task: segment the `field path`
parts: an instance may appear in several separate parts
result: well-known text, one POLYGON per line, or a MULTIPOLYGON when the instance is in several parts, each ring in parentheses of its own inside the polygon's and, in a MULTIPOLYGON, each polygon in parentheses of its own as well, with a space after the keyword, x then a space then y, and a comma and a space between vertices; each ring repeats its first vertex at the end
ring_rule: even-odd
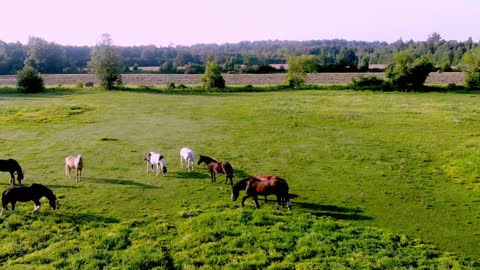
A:
MULTIPOLYGON (((123 74, 124 83, 130 85, 164 85, 170 82, 187 85, 200 84, 202 74, 123 74)), ((227 85, 276 85, 283 84, 285 78, 285 74, 225 74, 223 75, 227 85)), ((368 76, 372 75, 384 78, 384 73, 316 73, 314 74, 309 74, 307 83, 312 84, 346 84, 351 83, 352 78, 357 78, 361 76, 368 76)), ((85 83, 90 81, 99 83, 94 74, 44 74, 43 76, 46 85, 67 85, 76 84, 79 80, 85 83)), ((464 76, 462 72, 434 73, 432 71, 426 81, 427 84, 446 84, 451 83, 460 84, 464 84, 464 76)), ((16 79, 15 75, 0 75, 0 85, 16 85, 16 79)))

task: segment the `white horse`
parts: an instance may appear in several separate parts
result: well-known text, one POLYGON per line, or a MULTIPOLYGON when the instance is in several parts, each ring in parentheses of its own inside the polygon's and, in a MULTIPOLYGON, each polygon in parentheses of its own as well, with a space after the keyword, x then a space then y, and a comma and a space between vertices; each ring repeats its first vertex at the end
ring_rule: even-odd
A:
POLYGON ((77 157, 73 156, 68 156, 65 160, 65 172, 67 176, 71 179, 71 170, 74 169, 76 170, 76 182, 79 182, 81 179, 82 170, 84 165, 82 155, 79 154, 77 157))
POLYGON ((148 152, 143 160, 146 161, 147 167, 147 173, 149 173, 149 168, 151 165, 152 171, 154 171, 157 177, 160 173, 160 167, 162 170, 162 175, 165 176, 167 172, 167 169, 165 161, 164 156, 159 153, 152 152, 148 152), (154 165, 156 165, 156 169, 153 168, 154 165))
POLYGON ((189 172, 194 170, 194 164, 195 156, 195 152, 191 149, 187 147, 183 147, 180 152, 180 156, 181 166, 183 169, 183 161, 185 161, 188 173, 189 172))

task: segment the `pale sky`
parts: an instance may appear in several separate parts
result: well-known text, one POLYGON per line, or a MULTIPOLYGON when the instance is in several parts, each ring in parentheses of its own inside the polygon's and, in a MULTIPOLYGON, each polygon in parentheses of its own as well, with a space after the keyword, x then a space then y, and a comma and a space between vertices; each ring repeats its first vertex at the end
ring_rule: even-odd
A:
POLYGON ((19 42, 26 44, 30 35, 63 45, 95 45, 101 33, 109 33, 113 40, 114 45, 124 46, 147 45, 163 46, 174 45, 190 45, 200 43, 236 43, 242 41, 273 40, 295 40, 344 39, 349 40, 393 42, 401 38, 405 40, 423 41, 434 32, 439 33, 443 39, 449 40, 466 41, 471 36, 474 42, 480 42, 480 0, 335 0, 331 1, 311 0, 176 0, 165 1, 143 0, 0 0, 0 40, 6 42, 19 42))

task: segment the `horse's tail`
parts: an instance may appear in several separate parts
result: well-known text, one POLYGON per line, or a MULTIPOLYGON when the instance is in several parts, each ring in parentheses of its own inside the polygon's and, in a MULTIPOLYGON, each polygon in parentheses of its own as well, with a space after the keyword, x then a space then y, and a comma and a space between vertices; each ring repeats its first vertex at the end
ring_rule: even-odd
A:
POLYGON ((83 158, 81 154, 79 155, 78 155, 75 161, 75 167, 78 169, 82 169, 83 167, 83 158))

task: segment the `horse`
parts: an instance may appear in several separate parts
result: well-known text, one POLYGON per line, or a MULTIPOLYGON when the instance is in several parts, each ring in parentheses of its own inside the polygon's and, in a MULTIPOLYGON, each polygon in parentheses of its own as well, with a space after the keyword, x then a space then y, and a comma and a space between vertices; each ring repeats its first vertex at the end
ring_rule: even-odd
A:
POLYGON ((147 175, 149 172, 149 168, 151 165, 152 171, 154 171, 157 177, 160 173, 160 167, 162 170, 162 175, 165 176, 167 172, 167 169, 165 161, 164 156, 159 153, 151 152, 147 152, 144 161, 146 161, 147 167, 147 175), (154 165, 156 165, 156 170, 154 170, 154 165))
POLYGON ((209 157, 200 155, 197 165, 200 165, 202 162, 206 164, 210 172, 211 176, 211 181, 214 182, 216 181, 216 174, 218 173, 222 173, 226 175, 226 180, 225 184, 227 184, 229 178, 230 180, 230 184, 233 185, 233 167, 227 162, 218 162, 215 160, 209 157))
POLYGON ((11 173, 10 174, 10 183, 12 186, 15 185, 15 179, 14 172, 18 173, 17 174, 17 180, 20 186, 21 185, 22 185, 24 178, 24 173, 21 167, 17 161, 13 159, 9 159, 7 160, 0 160, 0 171, 7 172, 11 173))
POLYGON ((263 181, 255 177, 248 177, 239 181, 236 185, 232 185, 232 190, 231 197, 232 201, 236 201, 239 195, 240 190, 245 190, 247 195, 243 197, 242 202, 242 208, 246 199, 250 197, 254 200, 257 208, 261 208, 258 202, 257 196, 260 195, 266 196, 274 194, 277 196, 277 202, 275 208, 276 211, 282 203, 282 201, 286 202, 288 209, 291 210, 291 204, 289 198, 289 191, 288 184, 284 181, 278 179, 274 179, 267 181, 263 181))
POLYGON ((70 156, 66 157, 65 162, 65 173, 70 179, 72 178, 71 174, 71 170, 74 169, 76 170, 76 182, 79 182, 81 179, 82 172, 84 164, 82 155, 79 154, 77 157, 73 156, 70 156))
MULTIPOLYGON (((268 175, 258 174, 254 177, 256 178, 263 181, 267 181, 274 180, 274 179, 286 182, 286 180, 278 176, 274 175, 268 175)), ((267 202, 267 196, 264 196, 265 202, 267 202)))
POLYGON ((53 210, 57 209, 57 201, 56 197, 52 191, 48 188, 43 185, 34 183, 28 186, 14 186, 7 189, 3 191, 2 196, 2 209, 0 215, 2 215, 7 208, 9 202, 12 206, 12 211, 16 213, 16 202, 22 202, 33 201, 35 205, 33 213, 37 213, 40 209, 41 205, 40 200, 42 197, 46 197, 49 201, 49 203, 53 210))
POLYGON ((192 172, 194 169, 195 152, 191 149, 187 147, 183 147, 180 151, 180 156, 181 166, 183 169, 183 161, 185 161, 188 173, 189 171, 190 173, 190 167, 192 172))

